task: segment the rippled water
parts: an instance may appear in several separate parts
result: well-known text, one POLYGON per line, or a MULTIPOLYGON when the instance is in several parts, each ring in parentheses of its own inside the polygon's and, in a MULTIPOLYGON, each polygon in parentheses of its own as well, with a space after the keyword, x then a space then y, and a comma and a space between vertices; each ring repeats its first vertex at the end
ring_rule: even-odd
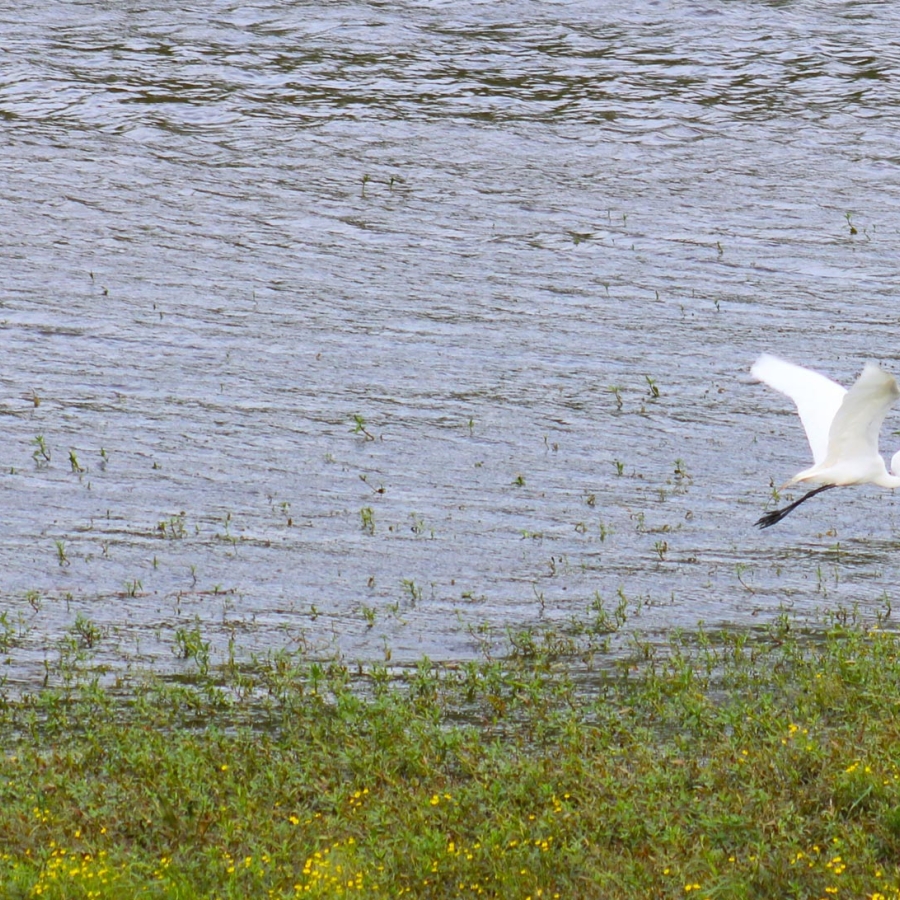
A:
POLYGON ((900 375, 896 273, 900 256, 899 11, 883 3, 403 3, 214 3, 194 11, 172 3, 26 3, 0 14, 0 235, 1 461, 0 620, 15 631, 9 670, 29 678, 81 616, 100 627, 99 658, 174 664, 175 630, 199 627, 220 653, 232 636, 242 651, 298 646, 359 660, 464 659, 506 628, 578 620, 598 596, 614 607, 622 594, 643 608, 628 624, 651 637, 676 626, 762 621, 785 605, 800 609, 895 599, 900 499, 872 488, 827 493, 765 533, 752 528, 778 484, 808 463, 806 442, 786 399, 749 381, 746 370, 762 349, 820 368, 847 384, 871 357, 900 375))

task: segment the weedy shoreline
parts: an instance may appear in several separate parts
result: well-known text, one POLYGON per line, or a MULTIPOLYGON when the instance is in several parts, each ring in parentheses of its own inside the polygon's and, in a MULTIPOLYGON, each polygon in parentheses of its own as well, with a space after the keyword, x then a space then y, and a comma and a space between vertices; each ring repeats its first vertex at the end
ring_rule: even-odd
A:
POLYGON ((452 666, 423 662, 404 673, 305 660, 300 654, 276 653, 252 664, 198 665, 193 677, 172 678, 141 671, 118 675, 113 684, 90 668, 89 658, 62 658, 50 686, 5 694, 0 702, 0 895, 9 898, 484 897, 509 898, 900 898, 900 639, 884 616, 871 620, 845 609, 802 624, 786 615, 759 632, 680 632, 658 653, 638 654, 573 678, 578 642, 519 636, 506 656, 452 666))

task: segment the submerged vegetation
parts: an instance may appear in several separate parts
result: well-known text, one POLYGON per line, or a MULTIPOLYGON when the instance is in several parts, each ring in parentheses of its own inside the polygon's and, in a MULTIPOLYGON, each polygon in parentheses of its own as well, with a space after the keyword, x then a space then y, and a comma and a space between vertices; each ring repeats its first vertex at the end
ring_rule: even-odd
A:
POLYGON ((586 673, 571 642, 518 635, 504 658, 443 667, 423 661, 413 670, 361 669, 278 652, 251 665, 210 665, 200 633, 182 634, 184 656, 197 664, 190 677, 97 674, 90 666, 90 641, 79 657, 66 657, 44 688, 7 693, 0 702, 0 893, 5 898, 486 897, 509 898, 900 898, 900 638, 888 629, 889 616, 865 623, 857 614, 840 612, 810 628, 784 616, 766 631, 676 634, 666 647, 586 673))

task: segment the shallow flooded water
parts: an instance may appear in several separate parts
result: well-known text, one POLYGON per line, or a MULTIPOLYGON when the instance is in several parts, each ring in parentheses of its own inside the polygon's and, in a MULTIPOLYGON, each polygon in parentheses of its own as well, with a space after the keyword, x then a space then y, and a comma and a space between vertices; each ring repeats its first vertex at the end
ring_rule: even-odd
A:
POLYGON ((628 598, 631 628, 654 640, 673 628, 768 621, 779 611, 895 601, 900 498, 874 488, 827 492, 764 533, 752 527, 779 485, 808 463, 809 448, 788 400, 749 380, 748 367, 763 349, 818 368, 848 384, 869 358, 900 374, 898 143, 898 11, 882 3, 660 3, 638 9, 615 3, 217 3, 205 9, 90 2, 30 3, 0 15, 6 64, 0 72, 1 462, 0 605, 10 680, 36 677, 67 637, 92 643, 100 661, 175 666, 187 633, 201 634, 221 657, 231 639, 243 654, 284 647, 360 660, 468 659, 509 628, 570 623, 628 598))

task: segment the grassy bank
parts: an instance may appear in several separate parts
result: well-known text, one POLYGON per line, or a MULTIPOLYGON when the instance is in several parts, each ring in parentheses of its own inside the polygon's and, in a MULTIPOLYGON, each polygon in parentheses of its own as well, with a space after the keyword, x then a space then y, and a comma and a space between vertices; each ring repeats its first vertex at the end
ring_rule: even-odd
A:
POLYGON ((378 669, 363 672, 279 655, 251 667, 207 668, 186 683, 145 676, 103 689, 79 662, 63 663, 58 685, 0 703, 0 895, 6 898, 486 897, 511 898, 900 898, 900 640, 882 624, 840 614, 802 632, 785 617, 764 634, 685 634, 657 653, 572 680, 573 662, 554 642, 519 641, 512 658, 450 668, 424 664, 402 679, 378 669))

